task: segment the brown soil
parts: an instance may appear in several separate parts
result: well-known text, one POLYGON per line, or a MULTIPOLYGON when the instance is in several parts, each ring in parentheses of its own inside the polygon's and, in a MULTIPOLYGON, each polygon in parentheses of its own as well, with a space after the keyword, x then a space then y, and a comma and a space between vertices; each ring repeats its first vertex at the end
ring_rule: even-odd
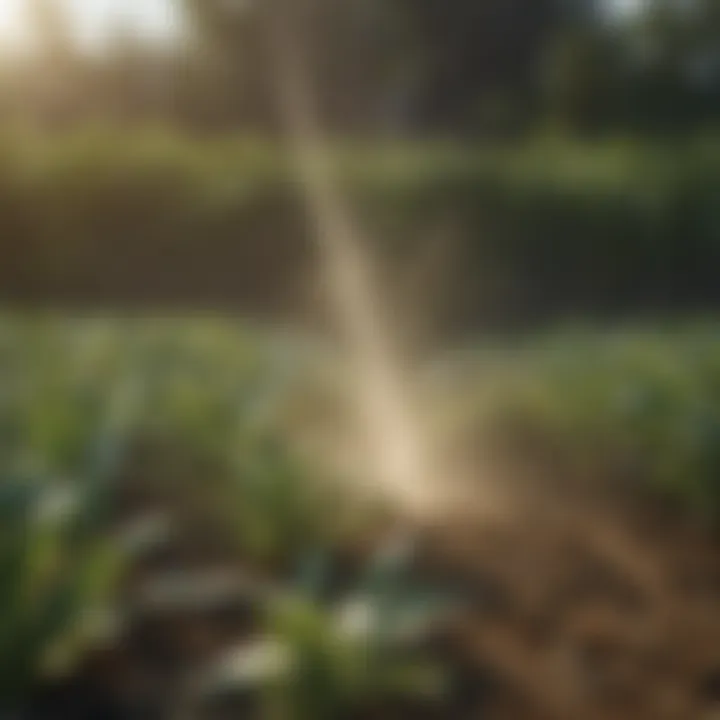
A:
POLYGON ((608 503, 583 504, 576 498, 569 504, 555 498, 552 506, 534 497, 510 520, 495 524, 452 521, 440 525, 433 534, 431 566, 437 577, 458 588, 467 602, 467 611, 455 631, 455 650, 480 672, 484 670, 494 679, 479 708, 484 718, 596 720, 708 720, 720 716, 720 543, 710 533, 608 503))

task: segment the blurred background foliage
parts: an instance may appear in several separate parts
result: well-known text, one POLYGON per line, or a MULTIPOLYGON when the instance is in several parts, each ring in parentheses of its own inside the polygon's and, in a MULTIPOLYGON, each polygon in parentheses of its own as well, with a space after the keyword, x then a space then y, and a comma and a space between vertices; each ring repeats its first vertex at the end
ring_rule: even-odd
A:
MULTIPOLYGON (((453 0, 449 3, 363 0, 304 0, 294 8, 297 32, 305 38, 322 107, 331 131, 388 134, 491 136, 526 133, 543 123, 561 123, 570 133, 651 133, 665 137, 714 123, 718 110, 718 10, 716 0, 653 0, 636 4, 597 0, 511 0, 453 0)), ((116 22, 100 53, 78 43, 62 4, 48 0, 30 0, 37 50, 24 56, 18 73, 18 58, 6 53, 2 99, 4 118, 21 118, 54 128, 91 119, 125 123, 165 120, 199 133, 245 130, 270 131, 277 121, 270 75, 273 66, 263 40, 268 13, 288 13, 284 0, 225 2, 217 0, 178 0, 176 10, 183 29, 181 42, 147 40, 128 23, 116 22)))
MULTIPOLYGON (((452 258, 452 265, 436 274, 459 278, 432 323, 450 332, 529 324, 575 315, 608 316, 704 310, 718 302, 714 270, 720 250, 720 222, 717 205, 720 154, 715 126, 720 106, 717 6, 713 0, 679 3, 658 0, 623 9, 613 2, 542 0, 424 1, 306 0, 293 6, 294 29, 305 45, 324 122, 346 185, 388 262, 395 302, 420 315, 426 310, 406 286, 427 251, 452 258)), ((6 49, 0 66, 0 291, 4 300, 217 307, 296 319, 311 310, 314 260, 303 209, 279 139, 281 127, 264 27, 272 13, 289 13, 281 0, 241 3, 189 0, 175 5, 179 34, 150 39, 119 21, 101 45, 79 42, 62 2, 30 1, 35 41, 20 52, 6 49)))
MULTIPOLYGON (((410 318, 428 313, 429 323, 449 335, 481 329, 504 329, 567 318, 640 316, 708 310, 719 301, 715 269, 720 258, 720 146, 711 132, 663 144, 648 140, 606 140, 589 143, 552 137, 505 147, 436 143, 346 142, 335 145, 340 179, 363 214, 387 269, 388 293, 410 318), (435 267, 428 280, 428 261, 435 267)), ((262 139, 190 139, 176 131, 139 129, 121 134, 98 128, 51 138, 32 132, 5 133, 0 170, 0 292, 5 301, 222 309, 233 309, 260 317, 301 321, 311 314, 317 268, 312 239, 288 162, 279 148, 262 139)))

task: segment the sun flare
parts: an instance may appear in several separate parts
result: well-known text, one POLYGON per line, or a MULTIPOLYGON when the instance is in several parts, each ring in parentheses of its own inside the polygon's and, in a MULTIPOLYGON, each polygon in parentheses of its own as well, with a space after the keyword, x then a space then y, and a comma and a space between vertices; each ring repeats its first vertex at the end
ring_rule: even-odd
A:
POLYGON ((3 0, 0 3, 0 44, 4 46, 12 44, 17 45, 25 42, 28 35, 28 25, 23 0, 3 0))
MULTIPOLYGON (((101 42, 113 33, 120 23, 124 27, 130 26, 141 35, 158 39, 175 36, 181 26, 179 4, 171 0, 53 0, 77 39, 84 44, 101 42)), ((34 41, 31 0, 0 0, 0 47, 11 48, 25 48, 34 41)))

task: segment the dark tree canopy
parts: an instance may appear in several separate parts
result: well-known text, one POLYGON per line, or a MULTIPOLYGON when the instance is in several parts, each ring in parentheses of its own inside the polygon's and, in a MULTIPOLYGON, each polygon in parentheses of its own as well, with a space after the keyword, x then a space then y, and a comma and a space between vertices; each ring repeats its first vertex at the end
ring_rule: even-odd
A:
POLYGON ((12 79, 4 78, 0 106, 4 115, 22 112, 50 124, 100 117, 128 122, 162 119, 198 131, 273 131, 277 126, 272 57, 268 49, 265 23, 270 12, 290 17, 313 78, 313 91, 327 127, 333 132, 474 135, 526 132, 550 122, 570 132, 672 132, 717 121, 720 107, 720 2, 713 0, 680 3, 663 0, 646 1, 642 12, 623 18, 608 14, 608 0, 290 0, 176 0, 187 18, 188 37, 168 48, 133 36, 131 28, 118 28, 102 54, 84 52, 74 45, 70 24, 57 0, 33 0, 30 5, 40 46, 25 72, 14 71, 12 79))

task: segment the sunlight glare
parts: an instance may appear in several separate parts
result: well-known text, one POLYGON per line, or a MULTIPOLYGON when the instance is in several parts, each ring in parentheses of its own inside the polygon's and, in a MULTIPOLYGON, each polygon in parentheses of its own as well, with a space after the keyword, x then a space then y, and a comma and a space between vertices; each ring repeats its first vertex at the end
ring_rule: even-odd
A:
POLYGON ((27 39, 27 25, 24 10, 24 4, 23 0, 0 0, 0 44, 3 48, 9 46, 18 46, 24 44, 27 39))
MULTIPOLYGON (((160 39, 170 37, 176 34, 180 26, 178 4, 172 0, 55 0, 66 12, 74 31, 81 42, 91 44, 100 42, 116 29, 119 23, 131 27, 141 35, 160 39)), ((32 41, 28 0, 0 0, 0 44, 5 47, 22 48, 32 41)))

